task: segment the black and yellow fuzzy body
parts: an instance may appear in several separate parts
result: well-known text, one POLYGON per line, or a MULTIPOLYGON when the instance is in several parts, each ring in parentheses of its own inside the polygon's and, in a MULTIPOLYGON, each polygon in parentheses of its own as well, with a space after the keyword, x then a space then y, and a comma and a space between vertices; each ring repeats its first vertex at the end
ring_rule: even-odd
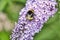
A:
POLYGON ((26 19, 31 21, 32 20, 34 19, 34 10, 29 10, 26 15, 26 19))

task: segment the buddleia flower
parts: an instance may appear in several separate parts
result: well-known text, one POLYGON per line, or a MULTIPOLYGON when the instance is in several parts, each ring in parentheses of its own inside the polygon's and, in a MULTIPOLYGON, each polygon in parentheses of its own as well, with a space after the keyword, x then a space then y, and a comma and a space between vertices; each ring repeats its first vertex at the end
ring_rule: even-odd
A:
POLYGON ((40 32, 42 28, 44 23, 46 23, 50 17, 54 16, 55 12, 56 14, 57 8, 55 8, 55 5, 57 5, 56 1, 52 0, 27 0, 26 3, 25 7, 20 11, 19 16, 18 22, 15 26, 15 27, 12 32, 11 39, 12 40, 33 40, 33 35, 34 37, 35 33, 39 33, 39 30, 40 32))

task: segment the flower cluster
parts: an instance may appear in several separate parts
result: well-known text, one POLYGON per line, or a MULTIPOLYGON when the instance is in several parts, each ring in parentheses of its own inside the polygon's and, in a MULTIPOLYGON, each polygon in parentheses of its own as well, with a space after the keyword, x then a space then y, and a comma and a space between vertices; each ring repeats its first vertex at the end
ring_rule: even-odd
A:
POLYGON ((11 40, 33 40, 33 37, 35 35, 35 33, 38 33, 39 31, 41 31, 42 28, 44 23, 49 19, 49 17, 53 16, 57 10, 57 8, 55 8, 55 5, 57 5, 56 1, 53 0, 27 0, 26 5, 21 11, 20 14, 19 14, 20 16, 19 16, 18 23, 15 25, 15 28, 14 28, 11 36, 11 40), (27 15, 28 14, 28 15, 27 15), (27 16, 26 15, 27 15, 27 16))

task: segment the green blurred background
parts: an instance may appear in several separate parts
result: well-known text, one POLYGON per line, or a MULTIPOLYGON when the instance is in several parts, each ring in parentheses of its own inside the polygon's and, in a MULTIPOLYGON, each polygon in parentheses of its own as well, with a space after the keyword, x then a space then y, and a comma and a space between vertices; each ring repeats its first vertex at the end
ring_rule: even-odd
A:
MULTIPOLYGON (((11 32, 14 27, 15 22, 17 22, 18 20, 20 10, 25 6, 26 0, 0 0, 0 24, 1 26, 0 26, 0 29, 1 31, 0 31, 0 40, 10 40, 10 35, 11 35, 11 32), (7 16, 5 17, 5 16, 7 16), (8 20, 6 21, 6 20, 8 20), (5 24, 6 23, 6 25, 5 24), (8 24, 8 23, 10 23, 8 24), (6 26, 6 25, 8 25, 6 26), (11 25, 13 25, 11 26, 11 25), (2 15, 2 16, 1 15, 2 15), (5 18, 5 19, 4 19, 5 18), (4 26, 5 25, 5 26, 4 26)), ((56 13, 53 18, 50 18, 44 25, 43 29, 41 30, 42 31, 38 33, 34 36, 34 40, 60 40, 60 0, 56 0, 58 4, 56 7, 58 8, 58 11, 56 13)))

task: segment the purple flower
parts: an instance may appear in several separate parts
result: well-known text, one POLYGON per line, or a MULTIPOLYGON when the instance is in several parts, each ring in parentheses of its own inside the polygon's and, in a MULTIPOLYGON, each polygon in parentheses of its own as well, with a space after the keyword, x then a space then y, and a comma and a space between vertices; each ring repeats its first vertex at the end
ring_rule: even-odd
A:
POLYGON ((21 11, 20 14, 18 21, 19 22, 15 25, 15 29, 14 27, 11 37, 11 40, 33 40, 33 35, 34 37, 35 33, 39 33, 37 32, 41 31, 42 28, 44 23, 49 19, 49 17, 53 16, 57 10, 55 7, 56 3, 57 5, 56 1, 52 0, 54 1, 50 0, 27 0, 26 5, 21 11))

